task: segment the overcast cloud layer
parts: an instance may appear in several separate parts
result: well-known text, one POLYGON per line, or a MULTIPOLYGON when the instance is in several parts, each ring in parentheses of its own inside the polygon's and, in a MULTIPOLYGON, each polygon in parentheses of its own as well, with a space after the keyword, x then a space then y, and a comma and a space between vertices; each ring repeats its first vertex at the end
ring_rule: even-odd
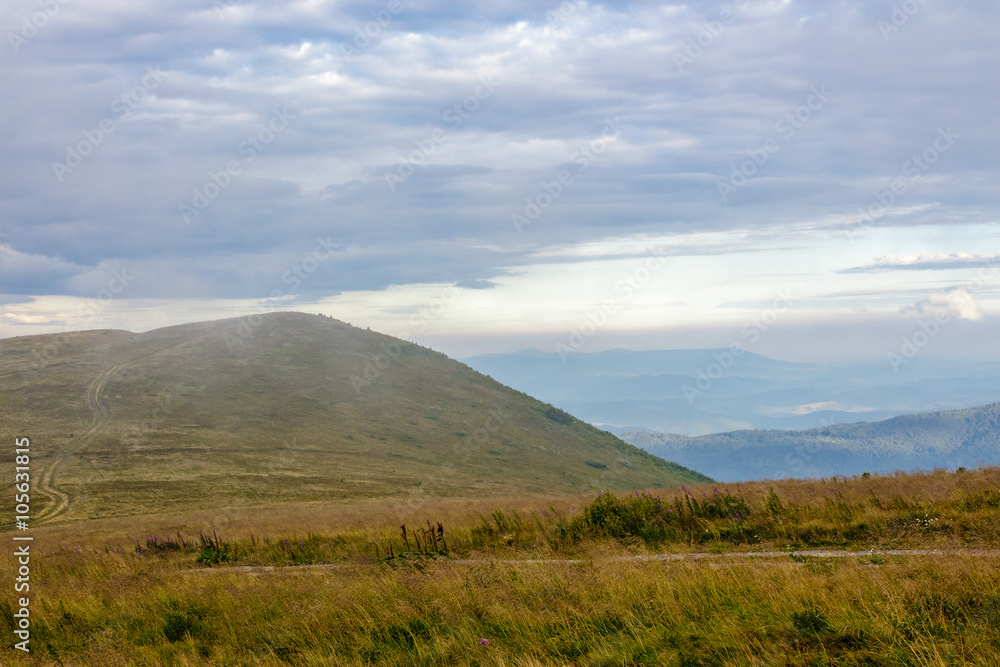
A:
POLYGON ((550 351, 561 343, 586 351, 605 345, 656 347, 745 342, 741 327, 772 308, 787 331, 762 352, 806 357, 820 326, 829 339, 817 356, 837 356, 829 341, 851 339, 872 355, 888 353, 933 313, 956 324, 950 344, 972 355, 993 350, 998 310, 1000 103, 1000 4, 966 1, 739 0, 731 3, 325 2, 260 3, 233 0, 124 3, 4 2, 2 137, 4 149, 0 238, 0 336, 48 332, 87 325, 143 328, 285 306, 326 313, 468 354, 529 344, 550 351))

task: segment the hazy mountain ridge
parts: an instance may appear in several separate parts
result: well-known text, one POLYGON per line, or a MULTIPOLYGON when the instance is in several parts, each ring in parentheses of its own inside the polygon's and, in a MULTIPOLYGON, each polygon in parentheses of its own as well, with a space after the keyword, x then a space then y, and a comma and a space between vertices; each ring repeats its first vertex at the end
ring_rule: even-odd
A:
POLYGON ((852 475, 868 472, 891 472, 899 470, 969 467, 1000 462, 1000 402, 979 407, 899 416, 876 423, 841 424, 804 431, 746 430, 692 437, 680 435, 634 431, 620 434, 621 438, 658 455, 668 457, 686 466, 694 466, 719 480, 729 481, 786 477, 852 475))
POLYGON ((840 366, 779 361, 748 352, 730 360, 725 349, 640 351, 620 350, 562 355, 531 350, 505 354, 484 355, 463 359, 472 367, 615 433, 639 429, 688 435, 700 435, 744 429, 806 430, 832 424, 884 420, 898 415, 963 408, 1000 400, 1000 364, 976 362, 937 362, 920 357, 896 369, 880 362, 840 366))

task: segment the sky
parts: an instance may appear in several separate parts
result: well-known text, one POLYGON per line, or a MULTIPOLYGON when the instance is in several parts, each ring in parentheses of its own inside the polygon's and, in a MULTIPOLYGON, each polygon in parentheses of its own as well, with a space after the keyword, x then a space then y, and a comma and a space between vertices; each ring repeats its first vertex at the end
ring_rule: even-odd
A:
POLYGON ((668 349, 741 346, 780 359, 837 362, 921 353, 939 358, 1000 359, 1000 168, 1000 48, 1000 5, 966 0, 737 0, 733 2, 381 2, 206 0, 83 3, 70 0, 12 0, 0 7, 3 169, 0 184, 0 338, 106 327, 142 331, 168 325, 285 310, 319 313, 425 344, 455 356, 518 350, 668 349))

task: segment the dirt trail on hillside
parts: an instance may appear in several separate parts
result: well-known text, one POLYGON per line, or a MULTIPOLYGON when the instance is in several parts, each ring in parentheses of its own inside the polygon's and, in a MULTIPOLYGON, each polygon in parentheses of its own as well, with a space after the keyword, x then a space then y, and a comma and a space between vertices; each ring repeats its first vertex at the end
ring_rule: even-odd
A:
POLYGON ((51 498, 52 503, 47 509, 33 519, 34 525, 51 522, 66 512, 71 501, 69 494, 59 489, 55 480, 58 469, 68 458, 83 451, 97 433, 103 429, 111 419, 111 411, 107 403, 105 394, 108 383, 117 372, 124 367, 172 348, 215 335, 215 332, 208 332, 189 341, 181 341, 150 352, 117 365, 97 377, 88 387, 87 396, 88 405, 94 413, 94 421, 90 428, 79 438, 75 438, 55 455, 50 465, 43 469, 34 491, 51 498))
MULTIPOLYGON (((731 558, 733 563, 752 558, 770 559, 814 558, 819 559, 881 557, 889 556, 904 557, 954 557, 967 556, 975 558, 1000 558, 1000 549, 952 549, 948 550, 928 549, 872 549, 864 551, 816 550, 713 553, 705 552, 624 556, 596 559, 503 559, 499 560, 479 559, 453 559, 441 558, 433 561, 442 564, 467 565, 501 564, 506 565, 574 565, 617 562, 712 561, 724 561, 731 558)), ((183 574, 208 573, 243 573, 258 577, 262 573, 294 573, 315 570, 364 568, 379 567, 382 563, 358 563, 315 564, 288 566, 223 566, 185 570, 183 574)), ((801 566, 807 563, 795 560, 776 561, 775 564, 801 566)), ((719 563, 710 563, 715 567, 719 563)))
POLYGON ((90 428, 78 438, 74 439, 54 456, 50 465, 45 468, 38 480, 36 491, 50 498, 53 503, 41 514, 36 516, 33 523, 37 525, 49 522, 65 512, 69 508, 70 496, 55 485, 56 472, 66 459, 86 448, 93 436, 101 430, 110 419, 111 413, 106 401, 105 391, 109 382, 114 374, 125 365, 121 363, 99 376, 88 386, 87 399, 88 405, 94 413, 94 420, 90 428))

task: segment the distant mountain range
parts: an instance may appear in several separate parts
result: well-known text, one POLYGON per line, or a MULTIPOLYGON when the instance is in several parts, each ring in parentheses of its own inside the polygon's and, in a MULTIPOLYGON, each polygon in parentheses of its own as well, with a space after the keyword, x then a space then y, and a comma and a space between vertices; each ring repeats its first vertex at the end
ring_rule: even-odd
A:
POLYGON ((1000 362, 938 362, 920 355, 893 369, 888 361, 844 366, 784 362, 747 352, 735 358, 728 349, 644 351, 612 350, 595 353, 547 353, 534 350, 463 358, 463 362, 503 383, 559 407, 584 420, 616 433, 644 430, 695 436, 744 429, 798 430, 861 421, 873 422, 905 414, 963 408, 1000 401, 1000 362))
POLYGON ((658 455, 702 471, 720 481, 739 481, 751 479, 843 475, 920 469, 973 467, 980 463, 993 464, 1000 463, 1000 402, 974 408, 906 415, 875 423, 842 424, 804 431, 744 430, 696 437, 635 431, 619 434, 623 439, 658 455))

